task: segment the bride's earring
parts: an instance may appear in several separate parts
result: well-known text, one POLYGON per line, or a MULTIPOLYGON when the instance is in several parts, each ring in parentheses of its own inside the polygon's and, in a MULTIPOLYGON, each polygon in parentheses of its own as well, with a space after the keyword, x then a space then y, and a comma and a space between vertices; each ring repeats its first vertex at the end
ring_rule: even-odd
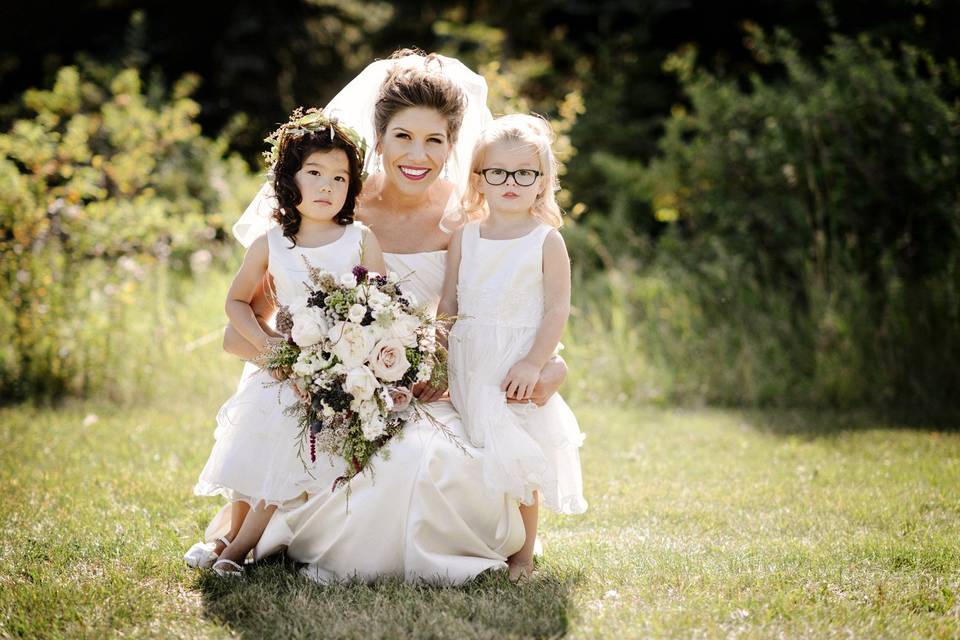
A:
POLYGON ((444 180, 449 180, 449 162, 448 162, 444 164, 443 175, 444 180))
POLYGON ((382 171, 382 157, 379 153, 375 157, 374 173, 378 173, 382 171))

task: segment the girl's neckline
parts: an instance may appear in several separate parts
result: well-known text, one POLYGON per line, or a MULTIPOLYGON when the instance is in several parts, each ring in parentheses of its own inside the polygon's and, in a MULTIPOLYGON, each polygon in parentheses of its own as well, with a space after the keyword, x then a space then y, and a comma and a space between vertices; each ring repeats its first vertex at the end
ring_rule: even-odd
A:
POLYGON ((478 239, 490 242, 506 242, 524 239, 531 235, 543 226, 543 223, 538 224, 528 232, 520 236, 513 238, 485 238, 481 235, 482 229, 479 223, 477 225, 477 235, 478 239))
POLYGON ((353 225, 343 225, 343 230, 339 236, 333 240, 323 244, 314 246, 305 246, 298 243, 296 245, 297 248, 309 250, 314 249, 318 249, 328 247, 337 243, 341 241, 347 234, 348 229, 353 225))

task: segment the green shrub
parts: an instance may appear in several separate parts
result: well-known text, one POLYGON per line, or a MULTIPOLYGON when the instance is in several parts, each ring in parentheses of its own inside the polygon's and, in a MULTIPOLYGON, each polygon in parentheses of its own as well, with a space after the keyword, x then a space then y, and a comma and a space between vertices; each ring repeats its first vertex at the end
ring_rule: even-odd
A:
MULTIPOLYGON (((671 57, 666 66, 679 74, 691 108, 675 108, 666 124, 658 158, 644 166, 611 156, 594 158, 622 196, 611 218, 623 220, 627 211, 646 210, 666 227, 648 261, 652 273, 667 277, 695 322, 684 349, 651 343, 646 348, 665 357, 669 370, 691 369, 699 383, 673 389, 682 396, 691 388, 711 402, 957 407, 953 391, 960 383, 960 212, 960 109, 947 101, 947 71, 921 52, 906 47, 898 53, 871 40, 836 37, 816 64, 803 59, 787 33, 770 38, 755 28, 749 30, 751 48, 772 73, 745 83, 720 78, 697 68, 691 50, 671 57)), ((623 245, 623 236, 610 235, 606 247, 623 245)))
POLYGON ((145 96, 137 70, 120 70, 107 82, 94 81, 73 67, 61 68, 52 90, 29 90, 23 96, 23 106, 34 116, 18 120, 0 138, 0 298, 0 393, 5 399, 54 398, 65 393, 91 393, 116 379, 116 359, 136 360, 143 353, 127 342, 122 352, 117 349, 132 322, 152 322, 159 318, 141 305, 144 298, 164 303, 173 294, 165 274, 177 266, 203 270, 213 258, 225 225, 233 220, 255 188, 255 181, 242 159, 227 153, 227 139, 205 139, 195 121, 199 106, 188 97, 197 80, 188 76, 177 83, 168 99, 155 87, 145 96), (154 288, 147 297, 138 292, 146 286, 154 288))

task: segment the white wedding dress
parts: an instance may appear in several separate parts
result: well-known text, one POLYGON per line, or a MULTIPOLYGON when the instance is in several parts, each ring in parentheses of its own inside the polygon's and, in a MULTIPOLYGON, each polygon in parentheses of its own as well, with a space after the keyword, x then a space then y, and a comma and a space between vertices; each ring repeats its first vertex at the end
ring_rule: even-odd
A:
MULTIPOLYGON (((427 421, 407 425, 401 436, 389 445, 386 459, 380 454, 371 463, 372 472, 354 477, 349 492, 342 488, 315 493, 299 506, 284 505, 275 513, 254 552, 258 559, 285 549, 290 559, 307 564, 302 572, 315 581, 326 582, 355 578, 370 580, 383 576, 396 576, 411 582, 422 580, 433 583, 460 584, 488 569, 504 567, 506 558, 521 549, 525 535, 516 500, 491 494, 483 484, 482 451, 470 447, 459 418, 448 401, 428 404, 431 414, 455 433, 471 455, 466 454, 427 421)), ((389 269, 407 277, 407 284, 420 302, 436 310, 443 281, 446 251, 384 255, 389 269)), ((215 522, 207 536, 219 529, 215 522)))

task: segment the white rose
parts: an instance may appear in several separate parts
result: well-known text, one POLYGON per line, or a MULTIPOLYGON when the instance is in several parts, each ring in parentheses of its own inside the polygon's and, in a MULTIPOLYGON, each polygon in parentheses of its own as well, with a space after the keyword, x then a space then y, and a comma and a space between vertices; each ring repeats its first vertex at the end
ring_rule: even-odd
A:
POLYGON ((375 391, 379 385, 373 373, 365 366, 359 366, 348 370, 343 386, 343 390, 351 395, 356 399, 365 400, 372 398, 375 391))
POLYGON ((347 313, 349 321, 360 324, 366 315, 367 308, 360 304, 355 304, 350 307, 348 314, 347 313))
POLYGON ((370 442, 381 436, 385 433, 386 424, 382 417, 378 415, 374 415, 368 419, 363 421, 362 426, 363 437, 370 442))
POLYGON ((347 322, 339 322, 332 327, 328 335, 333 344, 332 351, 346 367, 350 368, 358 366, 364 363, 375 343, 371 331, 360 325, 347 322))
POLYGON ((302 305, 292 310, 293 327, 291 332, 291 336, 296 344, 301 347, 311 346, 319 342, 327 335, 328 325, 323 309, 302 305))
POLYGON ((298 376, 307 377, 311 376, 317 369, 317 365, 315 360, 309 352, 302 351, 297 360, 292 367, 292 372, 298 376))
POLYGON ((345 287, 349 289, 356 288, 357 284, 356 277, 351 273, 346 273, 341 276, 339 280, 340 284, 345 287))
POLYGON ((399 282, 400 278, 398 274, 393 271, 389 271, 387 275, 387 279, 389 283, 393 284, 399 282))
POLYGON ((374 348, 370 360, 370 367, 374 374, 381 380, 389 382, 400 380, 409 368, 410 364, 406 357, 404 345, 397 339, 388 338, 379 342, 374 348))
POLYGON ((413 347, 417 345, 417 337, 416 332, 420 325, 420 321, 414 316, 404 313, 399 313, 395 315, 394 321, 389 326, 386 331, 388 336, 398 339, 405 346, 413 347))

